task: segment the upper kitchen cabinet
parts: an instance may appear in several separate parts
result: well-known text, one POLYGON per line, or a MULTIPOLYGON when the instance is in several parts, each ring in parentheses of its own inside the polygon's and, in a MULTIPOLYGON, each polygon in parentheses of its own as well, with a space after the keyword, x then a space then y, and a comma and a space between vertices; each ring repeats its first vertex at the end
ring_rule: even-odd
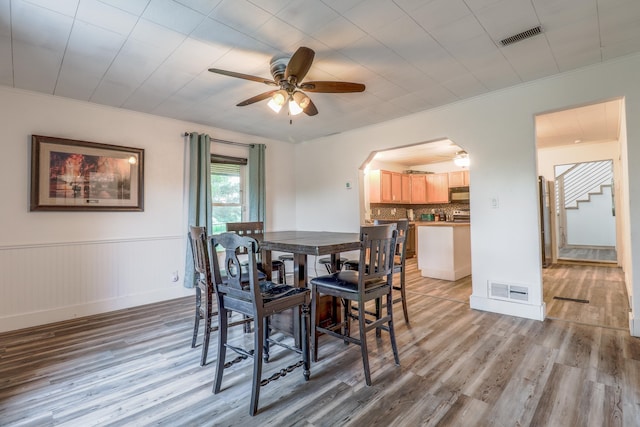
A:
POLYGON ((401 185, 401 192, 400 194, 401 198, 400 203, 411 203, 411 179, 409 175, 403 174, 397 174, 400 175, 401 185))
POLYGON ((462 170, 460 171, 448 172, 448 187, 462 187, 469 186, 469 170, 462 170))
POLYGON ((414 175, 410 175, 411 189, 411 193, 410 204, 427 204, 427 192, 426 179, 425 175, 419 174, 414 175))
POLYGON ((426 203, 449 203, 449 184, 448 173, 439 173, 435 174, 429 174, 425 175, 426 183, 426 203))
POLYGON ((373 170, 369 172, 369 181, 370 203, 410 203, 411 182, 409 177, 400 173, 381 170, 373 170))

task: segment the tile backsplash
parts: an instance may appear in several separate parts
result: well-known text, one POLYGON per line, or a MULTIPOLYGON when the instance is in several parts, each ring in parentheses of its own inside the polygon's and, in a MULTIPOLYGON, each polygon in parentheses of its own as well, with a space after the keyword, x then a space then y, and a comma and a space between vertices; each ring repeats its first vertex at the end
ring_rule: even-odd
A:
POLYGON ((407 218, 407 209, 413 209, 415 220, 419 220, 421 215, 424 214, 444 212, 446 216, 453 215, 454 210, 469 210, 469 203, 448 203, 446 204, 414 205, 400 205, 378 204, 371 204, 370 209, 370 220, 381 219, 392 219, 407 218))

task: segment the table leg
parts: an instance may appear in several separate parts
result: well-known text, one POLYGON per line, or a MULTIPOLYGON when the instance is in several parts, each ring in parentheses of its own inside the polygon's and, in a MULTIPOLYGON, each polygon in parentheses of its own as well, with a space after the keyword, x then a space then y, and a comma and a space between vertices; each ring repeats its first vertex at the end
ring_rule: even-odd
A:
POLYGON ((332 272, 336 272, 340 271, 341 268, 340 263, 340 253, 335 253, 330 256, 332 272))
POLYGON ((270 281, 272 280, 272 251, 270 250, 262 250, 262 268, 267 277, 267 280, 270 281))
POLYGON ((293 254, 294 258, 293 284, 293 286, 298 287, 307 287, 307 266, 306 268, 307 260, 307 256, 304 254, 293 254))

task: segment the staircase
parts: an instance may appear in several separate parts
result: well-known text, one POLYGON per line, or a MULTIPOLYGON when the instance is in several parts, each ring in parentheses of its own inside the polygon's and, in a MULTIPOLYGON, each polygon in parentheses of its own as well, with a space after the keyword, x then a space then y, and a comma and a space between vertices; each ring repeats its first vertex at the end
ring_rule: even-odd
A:
POLYGON ((581 202, 590 202, 592 195, 601 194, 604 187, 613 187, 613 174, 611 160, 573 164, 555 179, 559 190, 556 194, 556 207, 564 206, 565 209, 578 209, 581 202))

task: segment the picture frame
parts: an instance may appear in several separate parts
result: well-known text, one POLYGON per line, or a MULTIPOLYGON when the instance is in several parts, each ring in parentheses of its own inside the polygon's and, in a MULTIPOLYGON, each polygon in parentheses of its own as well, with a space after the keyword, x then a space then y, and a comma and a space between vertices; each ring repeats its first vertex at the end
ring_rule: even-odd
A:
POLYGON ((144 211, 144 149, 38 135, 32 135, 31 156, 30 211, 144 211))

